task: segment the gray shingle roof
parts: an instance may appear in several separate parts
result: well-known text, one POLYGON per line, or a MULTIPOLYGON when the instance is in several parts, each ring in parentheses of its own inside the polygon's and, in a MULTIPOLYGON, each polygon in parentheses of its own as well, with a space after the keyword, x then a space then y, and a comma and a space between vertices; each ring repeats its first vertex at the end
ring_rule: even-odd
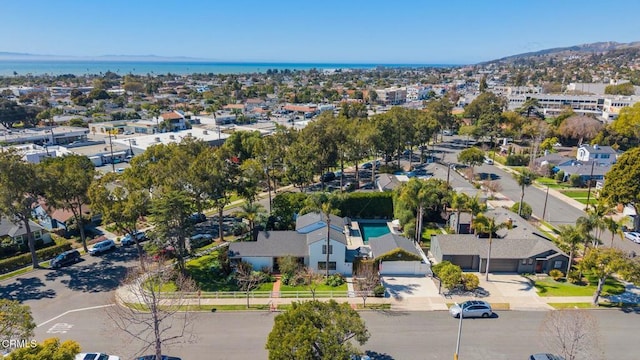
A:
MULTIPOLYGON (((317 241, 326 241, 326 237, 327 233, 326 226, 306 234, 306 241, 307 245, 311 245, 313 243, 317 241)), ((344 233, 337 231, 331 226, 330 235, 331 239, 342 243, 346 245, 347 243, 346 237, 344 233)))
MULTIPOLYGON (((492 244, 492 253, 490 257, 500 259, 522 259, 532 257, 550 251, 558 253, 562 253, 551 241, 539 237, 528 239, 516 239, 502 238, 493 239, 492 244)), ((443 255, 478 255, 482 258, 486 258, 488 249, 488 238, 478 238, 470 234, 455 234, 453 235, 438 235, 434 237, 433 241, 437 241, 443 255)))
MULTIPOLYGON (((317 212, 307 213, 308 214, 301 215, 296 218, 296 230, 298 230, 313 224, 320 223, 324 224, 326 227, 325 215, 317 212)), ((341 228, 344 224, 344 219, 336 215, 331 214, 330 217, 332 227, 341 228)))
MULTIPOLYGON (((9 218, 5 217, 0 217, 0 236, 8 236, 12 238, 26 234, 26 229, 22 222, 13 223, 9 218)), ((33 232, 44 229, 40 225, 30 220, 29 222, 32 233, 33 232)))
POLYGON ((414 254, 420 256, 412 241, 402 236, 395 234, 388 233, 384 235, 377 237, 369 239, 369 245, 371 248, 374 258, 389 252, 398 248, 402 249, 408 253, 414 254))
POLYGON ((274 257, 290 255, 301 257, 308 256, 308 248, 306 240, 306 235, 298 233, 294 231, 263 231, 258 234, 257 241, 243 242, 234 242, 230 244, 229 251, 232 252, 231 258, 238 258, 255 256, 266 257, 274 257))

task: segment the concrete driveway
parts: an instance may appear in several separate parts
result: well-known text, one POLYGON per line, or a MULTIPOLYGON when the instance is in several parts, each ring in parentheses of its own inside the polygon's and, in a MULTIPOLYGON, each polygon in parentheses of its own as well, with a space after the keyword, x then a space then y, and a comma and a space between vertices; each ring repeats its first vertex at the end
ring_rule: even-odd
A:
POLYGON ((438 289, 431 278, 423 276, 408 276, 399 275, 395 276, 383 276, 382 280, 387 291, 389 297, 397 299, 402 299, 420 297, 425 297, 438 296, 438 289))

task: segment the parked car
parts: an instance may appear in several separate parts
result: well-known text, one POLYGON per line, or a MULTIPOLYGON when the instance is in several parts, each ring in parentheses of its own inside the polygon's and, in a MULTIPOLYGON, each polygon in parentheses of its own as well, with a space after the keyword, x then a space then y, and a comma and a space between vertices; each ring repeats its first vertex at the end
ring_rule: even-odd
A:
POLYGON ((371 162, 366 162, 361 165, 361 168, 366 170, 367 169, 372 169, 373 165, 371 162))
POLYGON ((75 360, 119 360, 121 359, 117 356, 104 354, 105 353, 81 353, 76 355, 75 360))
POLYGON ((145 233, 141 231, 137 231, 132 238, 131 234, 127 234, 122 238, 121 243, 122 246, 127 246, 134 245, 136 239, 137 239, 139 243, 147 239, 145 233))
POLYGON ((638 232, 624 232, 624 234, 625 238, 632 241, 636 243, 640 243, 640 233, 638 232))
POLYGON ((529 360, 565 360, 564 357, 547 353, 538 353, 540 354, 536 354, 530 355, 529 360))
POLYGON ((213 236, 209 234, 198 234, 189 238, 189 248, 193 250, 194 249, 202 247, 209 244, 213 242, 213 236))
POLYGON ((489 158, 485 158, 484 161, 485 164, 492 165, 494 164, 494 161, 493 160, 489 158))
POLYGON ((335 173, 331 172, 326 172, 328 173, 323 174, 321 178, 322 181, 325 182, 332 181, 336 179, 335 173))
POLYGON ((92 255, 98 255, 115 249, 116 245, 114 241, 112 240, 105 240, 95 244, 92 248, 89 249, 89 254, 92 255))
POLYGON ((52 268, 58 268, 81 261, 81 256, 78 250, 73 249, 67 251, 60 254, 52 260, 51 259, 50 266, 52 268))
MULTIPOLYGON (((138 358, 135 359, 137 360, 156 360, 156 355, 146 355, 138 358)), ((162 355, 161 358, 163 360, 182 360, 181 358, 172 356, 162 355)))
POLYGON ((483 318, 491 317, 493 314, 490 304, 484 301, 474 300, 470 300, 462 303, 453 305, 449 310, 451 316, 457 318, 460 316, 461 310, 463 318, 472 317, 485 317, 483 318))
POLYGON ((194 213, 189 216, 189 221, 194 224, 205 222, 207 220, 206 215, 205 215, 202 213, 194 213))

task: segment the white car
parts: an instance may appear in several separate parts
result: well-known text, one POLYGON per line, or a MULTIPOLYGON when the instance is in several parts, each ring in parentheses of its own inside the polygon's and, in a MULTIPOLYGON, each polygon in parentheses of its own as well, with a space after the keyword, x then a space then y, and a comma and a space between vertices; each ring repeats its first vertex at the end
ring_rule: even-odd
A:
POLYGON ((88 250, 89 254, 92 255, 98 255, 115 249, 116 245, 114 241, 112 240, 105 240, 95 244, 93 247, 88 250))
POLYGON ((625 238, 632 241, 636 243, 640 243, 640 233, 638 232, 625 232, 624 234, 625 238))
POLYGON ((117 356, 104 354, 105 353, 81 353, 77 355, 76 354, 75 360, 119 360, 121 359, 117 356))

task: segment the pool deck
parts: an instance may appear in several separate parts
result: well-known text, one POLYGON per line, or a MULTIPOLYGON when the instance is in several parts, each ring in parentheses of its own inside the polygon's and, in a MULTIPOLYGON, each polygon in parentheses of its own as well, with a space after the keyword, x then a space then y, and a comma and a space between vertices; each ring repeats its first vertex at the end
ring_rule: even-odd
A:
MULTIPOLYGON (((362 236, 363 232, 360 228, 358 221, 352 221, 350 228, 348 227, 345 228, 345 232, 347 240, 347 249, 354 250, 364 246, 368 247, 368 245, 364 243, 364 240, 362 236), (352 236, 350 230, 354 230, 358 230, 359 236, 352 236)), ((389 229, 392 234, 400 234, 395 226, 394 222, 388 221, 386 223, 389 229)))

